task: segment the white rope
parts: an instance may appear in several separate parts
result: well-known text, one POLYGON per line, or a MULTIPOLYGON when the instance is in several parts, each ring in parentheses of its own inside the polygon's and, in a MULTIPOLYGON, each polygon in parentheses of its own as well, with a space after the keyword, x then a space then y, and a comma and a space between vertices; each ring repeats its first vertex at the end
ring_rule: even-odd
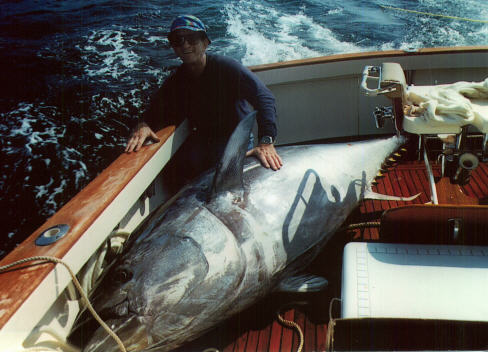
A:
POLYGON ((329 308, 329 321, 332 321, 333 320, 332 313, 333 306, 334 302, 341 302, 341 299, 335 297, 330 301, 329 308))
POLYGON ((285 326, 293 329, 298 333, 299 337, 299 345, 297 349, 297 352, 301 352, 303 348, 304 342, 304 336, 302 331, 300 327, 296 322, 284 319, 281 315, 279 311, 278 310, 277 315, 278 321, 283 325, 285 326))
POLYGON ((80 349, 70 345, 67 343, 65 341, 55 330, 48 327, 44 327, 38 330, 39 335, 43 333, 49 334, 56 341, 49 341, 49 344, 56 345, 55 348, 41 346, 27 347, 18 352, 35 352, 39 351, 46 352, 54 351, 71 352, 80 352, 80 349))
POLYGON ((88 309, 93 316, 97 321, 107 332, 116 342, 122 352, 127 352, 127 351, 119 337, 110 328, 99 316, 94 309, 75 275, 69 266, 64 262, 58 258, 47 256, 33 256, 35 257, 26 258, 0 267, 0 273, 4 272, 13 267, 32 261, 46 261, 61 264, 67 269, 72 279, 75 286, 78 290, 88 309))

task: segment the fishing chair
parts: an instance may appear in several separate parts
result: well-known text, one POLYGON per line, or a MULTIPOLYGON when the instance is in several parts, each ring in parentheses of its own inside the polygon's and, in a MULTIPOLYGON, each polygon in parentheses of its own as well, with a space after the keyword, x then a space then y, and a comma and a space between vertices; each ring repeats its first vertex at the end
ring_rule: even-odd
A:
POLYGON ((364 70, 361 85, 363 91, 370 96, 386 95, 392 102, 392 107, 377 107, 374 112, 374 117, 378 128, 382 128, 386 120, 390 119, 394 121, 396 131, 400 134, 410 133, 418 136, 417 156, 424 158, 428 171, 432 177, 428 157, 441 159, 442 165, 441 169, 442 177, 446 176, 450 178, 451 183, 463 185, 469 182, 470 173, 478 166, 479 162, 487 160, 488 156, 488 86, 478 83, 459 82, 451 85, 421 86, 408 85, 402 67, 397 63, 384 63, 379 66, 366 66, 364 70), (456 97, 457 91, 461 100, 452 104, 447 99, 456 97), (368 84, 373 81, 377 82, 377 87, 369 89, 368 84))

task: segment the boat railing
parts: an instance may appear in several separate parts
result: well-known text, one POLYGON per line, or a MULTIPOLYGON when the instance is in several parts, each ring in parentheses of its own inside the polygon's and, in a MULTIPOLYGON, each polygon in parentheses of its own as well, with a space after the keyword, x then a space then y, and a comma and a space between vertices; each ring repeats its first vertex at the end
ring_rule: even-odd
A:
MULTIPOLYGON (((149 213, 171 196, 160 189, 156 192, 147 192, 153 187, 163 187, 160 175, 164 167, 188 135, 187 123, 183 122, 178 128, 170 126, 157 132, 160 142, 148 145, 135 153, 123 153, 107 168, 0 262, 0 267, 22 259, 43 256, 55 257, 64 261, 78 277, 97 261, 96 254, 114 232, 118 237, 135 229, 149 213), (54 241, 45 241, 46 238, 54 241)), ((65 268, 49 263, 22 266, 2 273, 0 293, 0 339, 2 346, 8 346, 15 350, 15 345, 20 349, 27 338, 37 344, 37 338, 32 338, 37 326, 47 325, 69 311, 72 317, 72 304, 68 304, 76 295, 70 287, 71 277, 65 268)), ((69 332, 70 327, 61 327, 69 332)), ((64 317, 69 320, 72 324, 72 319, 64 317)))

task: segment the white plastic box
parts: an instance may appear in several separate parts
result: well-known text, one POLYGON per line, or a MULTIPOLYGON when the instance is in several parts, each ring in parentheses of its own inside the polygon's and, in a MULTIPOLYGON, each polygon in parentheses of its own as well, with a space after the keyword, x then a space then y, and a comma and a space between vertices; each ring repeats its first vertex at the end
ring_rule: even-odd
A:
POLYGON ((342 280, 342 318, 378 317, 391 318, 448 319, 452 320, 488 321, 488 247, 443 245, 415 245, 353 242, 346 245, 344 250, 342 280))

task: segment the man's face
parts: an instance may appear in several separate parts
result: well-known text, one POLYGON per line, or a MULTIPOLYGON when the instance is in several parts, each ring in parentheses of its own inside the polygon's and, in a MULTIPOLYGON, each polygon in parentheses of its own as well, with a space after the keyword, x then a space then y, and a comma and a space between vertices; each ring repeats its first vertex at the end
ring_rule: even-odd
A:
POLYGON ((202 59, 208 45, 208 42, 202 32, 197 32, 186 29, 178 29, 171 34, 176 40, 170 42, 176 55, 186 64, 190 64, 195 63, 202 59))

